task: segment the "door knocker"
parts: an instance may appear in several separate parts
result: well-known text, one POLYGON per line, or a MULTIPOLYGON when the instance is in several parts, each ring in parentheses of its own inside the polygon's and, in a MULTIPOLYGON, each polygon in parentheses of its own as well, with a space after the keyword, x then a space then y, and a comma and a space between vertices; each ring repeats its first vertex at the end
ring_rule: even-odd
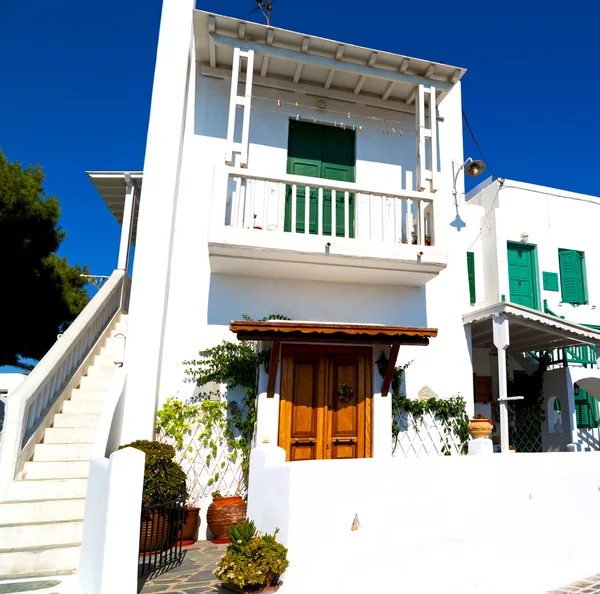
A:
POLYGON ((340 401, 344 403, 348 403, 352 398, 354 394, 353 389, 344 382, 338 390, 338 394, 340 401))

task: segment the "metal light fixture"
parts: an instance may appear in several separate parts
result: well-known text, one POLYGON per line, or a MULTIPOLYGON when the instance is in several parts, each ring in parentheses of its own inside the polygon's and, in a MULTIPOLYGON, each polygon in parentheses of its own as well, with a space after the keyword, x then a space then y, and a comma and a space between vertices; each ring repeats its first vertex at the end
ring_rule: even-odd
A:
POLYGON ((379 372, 382 377, 384 377, 386 372, 389 361, 385 355, 383 351, 382 351, 380 356, 379 358, 376 362, 379 372))
POLYGON ((268 376, 270 369, 270 368, 271 348, 266 353, 265 359, 263 363, 265 371, 265 372, 268 376))
POLYGON ((578 385, 576 384, 574 384, 574 395, 576 398, 579 394, 580 393, 580 389, 578 385))
POLYGON ((465 160, 465 161, 459 168, 456 173, 454 177, 453 186, 453 194, 455 198, 457 194, 456 185, 458 176, 460 171, 464 169, 465 173, 468 177, 477 177, 482 174, 486 166, 484 162, 480 160, 474 160, 470 157, 465 160))

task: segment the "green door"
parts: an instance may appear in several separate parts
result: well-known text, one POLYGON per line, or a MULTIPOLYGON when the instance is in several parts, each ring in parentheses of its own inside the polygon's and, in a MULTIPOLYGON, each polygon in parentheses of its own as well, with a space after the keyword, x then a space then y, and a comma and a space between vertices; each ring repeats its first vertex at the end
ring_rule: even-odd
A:
POLYGON ((538 302, 536 274, 535 247, 519 244, 514 244, 508 243, 508 267, 509 281, 510 301, 533 309, 538 309, 538 302))
MULTIPOLYGON (((288 157, 287 173, 296 175, 308 176, 352 183, 355 179, 355 135, 353 131, 310 123, 291 120, 289 128, 288 157)), ((296 204, 296 233, 305 233, 305 188, 298 185, 296 204)), ((323 235, 332 235, 332 192, 326 189, 323 193, 323 235)), ((309 234, 318 234, 318 188, 310 188, 309 234)), ((345 237, 344 193, 336 192, 336 236, 345 237)), ((284 230, 290 233, 292 221, 291 211, 292 201, 292 188, 288 184, 286 191, 284 230)), ((349 237, 354 237, 354 194, 349 196, 349 237)))

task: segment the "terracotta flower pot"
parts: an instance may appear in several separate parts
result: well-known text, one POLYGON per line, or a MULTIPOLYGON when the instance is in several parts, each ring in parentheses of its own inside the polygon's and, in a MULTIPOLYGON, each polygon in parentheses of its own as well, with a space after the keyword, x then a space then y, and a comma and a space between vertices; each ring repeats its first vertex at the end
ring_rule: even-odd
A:
POLYGON ((182 539, 185 541, 195 541, 198 539, 196 538, 199 524, 199 514, 200 508, 196 507, 191 507, 185 509, 185 519, 182 532, 182 539))
POLYGON ((468 425, 468 430, 472 439, 489 438, 493 430, 493 425, 489 419, 471 419, 468 425))
POLYGON ((140 553, 146 553, 161 550, 165 545, 167 541, 169 533, 169 522, 167 516, 157 511, 151 511, 148 516, 143 516, 141 521, 140 544, 140 553))
POLYGON ((225 497, 214 499, 207 511, 207 524, 213 535, 213 542, 229 542, 227 534, 229 527, 246 518, 247 509, 247 505, 240 496, 235 496, 231 497, 225 497))

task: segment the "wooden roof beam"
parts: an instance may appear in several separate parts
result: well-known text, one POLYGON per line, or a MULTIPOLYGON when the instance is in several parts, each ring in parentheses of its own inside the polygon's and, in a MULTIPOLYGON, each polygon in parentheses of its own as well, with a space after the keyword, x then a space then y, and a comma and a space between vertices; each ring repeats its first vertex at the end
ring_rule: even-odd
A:
POLYGON ((389 97, 396 84, 395 81, 390 81, 385 91, 382 95, 382 100, 387 100, 389 97))
POLYGON ((330 69, 326 80, 324 86, 325 90, 330 88, 334 78, 335 73, 335 69, 330 69))
POLYGON ((381 395, 384 397, 388 395, 392 380, 394 371, 396 364, 400 347, 400 344, 397 343, 392 346, 389 360, 384 377, 381 390, 381 395))
POLYGON ((360 76, 359 80, 354 90, 354 94, 357 95, 359 94, 366 80, 366 76, 362 75, 363 76, 360 76))

